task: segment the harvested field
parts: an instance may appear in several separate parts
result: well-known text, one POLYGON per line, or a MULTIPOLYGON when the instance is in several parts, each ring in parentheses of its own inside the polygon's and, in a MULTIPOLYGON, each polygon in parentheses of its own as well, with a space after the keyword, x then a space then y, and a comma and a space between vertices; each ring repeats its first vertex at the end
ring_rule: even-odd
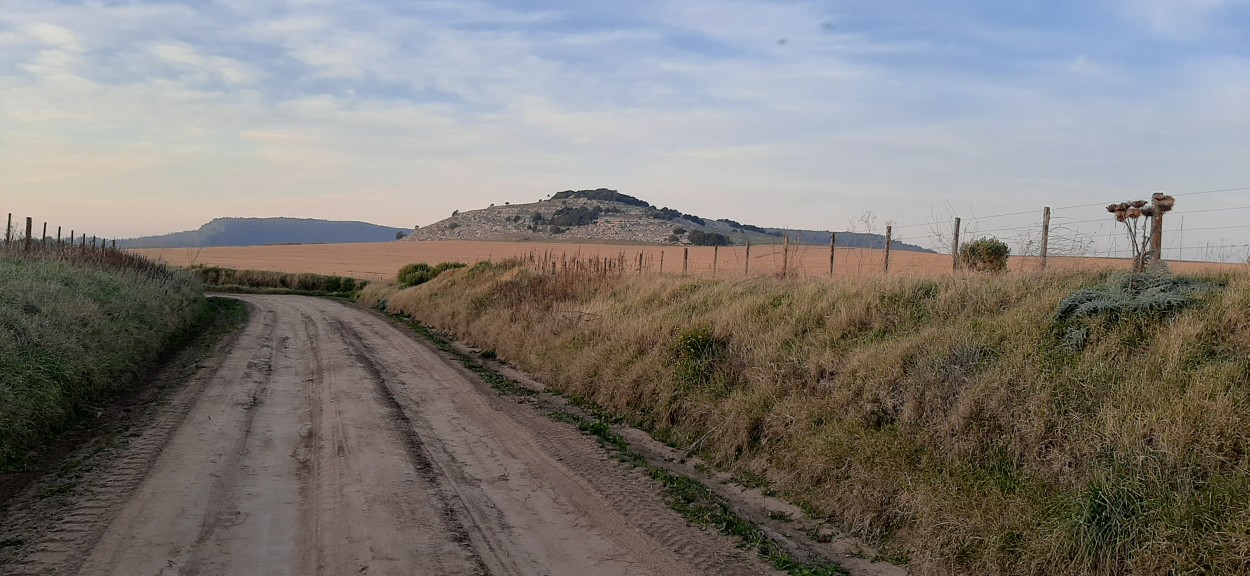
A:
MULTIPOLYGON (((638 256, 642 254, 644 271, 682 272, 684 247, 675 246, 468 241, 434 241, 345 244, 287 245, 278 246, 157 249, 140 249, 133 252, 176 265, 207 265, 244 269, 341 275, 373 280, 393 279, 397 270, 407 263, 456 261, 468 263, 517 257, 551 258, 558 262, 581 260, 623 260, 626 270, 637 270, 638 256)), ((751 246, 748 267, 745 247, 689 247, 688 271, 694 274, 711 275, 714 267, 717 276, 759 276, 780 274, 785 269, 800 276, 825 277, 829 274, 829 249, 823 246, 805 245, 791 246, 788 266, 783 264, 785 247, 778 244, 751 246)), ((950 274, 952 261, 950 255, 900 251, 891 252, 890 274, 926 276, 950 274)), ((835 252, 835 277, 877 276, 884 272, 884 250, 839 248, 835 252)), ((1102 258, 1050 257, 1048 267, 1058 270, 1094 270, 1129 267, 1128 259, 1102 258)), ((1246 265, 1197 262, 1170 262, 1175 272, 1242 268, 1246 265)), ((1039 257, 1012 257, 1008 263, 1013 271, 1030 271, 1040 268, 1039 257)))

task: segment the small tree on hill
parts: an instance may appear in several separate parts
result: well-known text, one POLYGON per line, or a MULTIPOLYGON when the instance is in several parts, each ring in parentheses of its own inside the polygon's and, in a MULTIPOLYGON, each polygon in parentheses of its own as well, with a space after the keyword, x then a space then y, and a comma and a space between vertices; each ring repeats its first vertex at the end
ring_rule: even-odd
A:
POLYGON ((960 247, 959 254, 962 266, 970 270, 977 271, 993 272, 997 273, 1006 271, 1008 258, 1010 254, 1009 246, 997 238, 986 237, 965 244, 960 247))

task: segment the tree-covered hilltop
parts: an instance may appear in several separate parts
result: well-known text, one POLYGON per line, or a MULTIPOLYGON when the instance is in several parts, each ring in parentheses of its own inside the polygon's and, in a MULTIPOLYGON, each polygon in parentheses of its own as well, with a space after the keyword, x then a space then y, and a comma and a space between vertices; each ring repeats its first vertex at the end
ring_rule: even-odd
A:
POLYGON ((616 202, 628 205, 648 208, 652 207, 649 203, 632 196, 627 195, 614 190, 602 188, 591 190, 581 190, 577 191, 569 190, 558 192, 551 196, 551 200, 576 199, 584 199, 616 202))

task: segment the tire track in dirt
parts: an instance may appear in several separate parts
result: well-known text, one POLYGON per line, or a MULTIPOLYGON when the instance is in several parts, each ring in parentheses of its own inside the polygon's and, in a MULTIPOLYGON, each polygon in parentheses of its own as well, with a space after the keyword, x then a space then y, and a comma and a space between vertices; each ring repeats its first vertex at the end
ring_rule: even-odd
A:
POLYGON ((386 407, 396 427, 396 433, 403 438, 411 464, 431 492, 438 494, 437 500, 444 526, 453 541, 462 546, 471 557, 476 569, 474 575, 490 575, 490 570, 473 548, 469 532, 459 519, 467 515, 460 500, 453 495, 446 494, 439 483, 439 474, 429 457, 424 445, 403 408, 392 393, 382 372, 353 333, 340 321, 336 321, 335 326, 345 337, 353 357, 369 374, 379 398, 386 407))
MULTIPOLYGON (((396 397, 410 399, 406 402, 417 430, 441 438, 514 438, 511 442, 490 452, 491 458, 502 459, 501 451, 516 454, 550 485, 559 485, 579 506, 605 508, 617 517, 616 521, 646 536, 636 546, 668 551, 680 561, 653 568, 651 573, 757 574, 774 572, 754 555, 735 546, 731 540, 713 532, 691 527, 662 501, 659 485, 636 469, 611 458, 593 440, 565 424, 553 421, 524 398, 502 397, 474 375, 455 364, 447 362, 423 342, 392 336, 395 326, 370 314, 367 321, 345 322, 345 329, 357 332, 357 341, 367 357, 385 357, 396 354, 419 358, 418 366, 434 381, 458 381, 473 388, 476 394, 458 393, 456 388, 444 388, 446 408, 426 393, 440 390, 435 387, 395 392, 396 397), (479 415, 477 426, 461 425, 455 434, 438 434, 428 419, 449 411, 463 415, 479 415), (375 350, 373 344, 392 350, 375 350)), ((516 528, 507 522, 506 513, 489 507, 474 514, 478 526, 494 523, 496 527, 485 539, 489 542, 516 528)), ((452 471, 443 477, 456 478, 466 471, 464 451, 453 454, 446 445, 440 459, 452 471)), ((404 382, 404 374, 385 374, 384 381, 404 382)), ((472 477, 459 482, 472 483, 472 477)))

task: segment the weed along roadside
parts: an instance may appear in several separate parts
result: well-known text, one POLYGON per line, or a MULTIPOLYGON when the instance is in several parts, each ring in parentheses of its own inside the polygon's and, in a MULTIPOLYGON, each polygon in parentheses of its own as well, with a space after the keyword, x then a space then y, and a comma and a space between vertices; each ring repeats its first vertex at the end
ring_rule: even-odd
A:
POLYGON ((1080 273, 997 275, 971 273, 935 281, 901 278, 830 283, 791 279, 718 280, 705 278, 538 272, 519 266, 486 263, 444 273, 414 288, 370 284, 360 294, 359 303, 413 319, 530 373, 550 389, 590 409, 572 422, 617 447, 613 423, 629 424, 787 500, 870 544, 885 558, 924 574, 1240 574, 1250 570, 1250 441, 1245 424, 1250 415, 1250 274, 1238 272, 1197 278, 1080 273))

